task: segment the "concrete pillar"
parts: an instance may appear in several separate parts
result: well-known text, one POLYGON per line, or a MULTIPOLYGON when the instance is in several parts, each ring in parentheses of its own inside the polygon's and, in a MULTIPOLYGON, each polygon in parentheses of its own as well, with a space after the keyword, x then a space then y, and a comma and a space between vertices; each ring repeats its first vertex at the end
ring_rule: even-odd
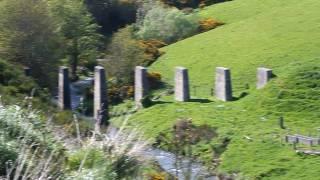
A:
POLYGON ((224 101, 231 101, 232 99, 232 90, 231 75, 230 70, 227 68, 222 67, 218 67, 216 68, 215 89, 215 95, 217 99, 224 101))
POLYGON ((100 126, 101 125, 107 125, 108 115, 108 108, 107 91, 107 87, 105 69, 101 66, 95 66, 94 79, 94 118, 96 122, 96 125, 100 126))
POLYGON ((59 88, 58 97, 58 105, 61 110, 70 109, 71 109, 71 101, 70 88, 69 75, 69 71, 67 67, 61 66, 59 69, 59 85, 58 90, 59 88))
POLYGON ((24 67, 24 72, 25 76, 29 76, 27 77, 31 76, 31 68, 27 67, 24 67))
POLYGON ((137 107, 140 108, 142 107, 141 100, 148 94, 149 86, 147 76, 147 68, 139 66, 138 65, 135 69, 135 102, 137 107))
POLYGON ((269 82, 272 77, 272 69, 262 68, 258 68, 257 73, 257 89, 260 89, 263 88, 266 84, 267 86, 268 80, 269 82))
POLYGON ((182 67, 176 67, 175 78, 175 99, 176 101, 185 102, 189 100, 190 99, 189 88, 189 82, 188 71, 186 68, 182 67))

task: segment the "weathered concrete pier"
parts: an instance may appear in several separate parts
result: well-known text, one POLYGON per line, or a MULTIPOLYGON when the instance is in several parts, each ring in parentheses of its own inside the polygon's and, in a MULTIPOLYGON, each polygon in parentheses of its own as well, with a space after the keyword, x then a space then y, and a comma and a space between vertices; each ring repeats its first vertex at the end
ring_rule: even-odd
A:
POLYGON ((267 84, 270 80, 271 79, 273 74, 272 69, 265 68, 261 67, 263 68, 258 68, 257 71, 257 89, 260 89, 267 85, 267 84))
POLYGON ((217 99, 224 101, 230 101, 233 99, 232 94, 232 89, 231 74, 230 69, 222 67, 217 67, 216 69, 215 88, 215 95, 217 99))
POLYGON ((136 106, 139 108, 143 107, 142 106, 141 100, 147 95, 149 90, 149 86, 147 76, 147 68, 141 66, 137 66, 135 69, 135 93, 134 97, 136 106))
POLYGON ((107 87, 105 69, 101 66, 97 66, 95 67, 94 78, 94 118, 96 122, 96 125, 106 125, 109 117, 108 116, 108 108, 107 91, 107 87))
POLYGON ((69 71, 67 67, 61 66, 59 69, 59 77, 58 94, 58 105, 61 110, 71 109, 71 101, 70 88, 69 75, 69 71))
POLYGON ((184 102, 189 101, 190 97, 189 88, 189 82, 188 71, 186 68, 182 67, 176 67, 175 72, 175 100, 177 101, 184 102))

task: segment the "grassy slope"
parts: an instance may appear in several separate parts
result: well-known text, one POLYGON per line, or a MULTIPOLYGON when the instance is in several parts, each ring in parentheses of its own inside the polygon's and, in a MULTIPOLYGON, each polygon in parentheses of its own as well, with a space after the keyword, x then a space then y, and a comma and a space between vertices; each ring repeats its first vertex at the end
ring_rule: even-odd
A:
MULTIPOLYGON (((206 103, 202 102, 176 103, 172 101, 172 97, 163 97, 161 100, 166 102, 138 112, 132 119, 132 123, 139 124, 149 137, 156 137, 159 132, 168 131, 177 118, 186 117, 191 117, 195 123, 200 124, 206 123, 218 128, 220 136, 229 136, 232 140, 227 150, 222 156, 222 163, 219 169, 225 172, 241 172, 247 177, 253 178, 280 179, 317 179, 320 175, 320 157, 308 157, 296 155, 290 146, 281 143, 284 134, 290 132, 317 133, 316 129, 320 126, 320 74, 320 66, 319 62, 320 52, 320 2, 316 0, 306 0, 302 1, 292 0, 270 0, 266 1, 252 0, 236 0, 231 2, 225 3, 210 7, 199 14, 205 17, 212 16, 224 21, 227 25, 185 40, 164 48, 166 54, 150 68, 162 73, 166 82, 172 85, 173 69, 177 65, 189 68, 192 90, 192 97, 197 98, 209 98, 213 102, 206 103), (210 90, 213 86, 214 70, 216 66, 231 67, 235 96, 243 92, 250 93, 246 97, 236 101, 225 103, 217 101, 210 96, 210 90), (278 77, 262 90, 255 90, 255 74, 257 66, 265 66, 273 69, 278 77), (287 130, 279 130, 277 119, 280 115, 284 115, 287 130), (245 135, 251 137, 252 141, 245 139, 245 135), (245 89, 247 83, 251 89, 245 89)), ((210 154, 210 146, 216 143, 212 142, 211 144, 202 144, 196 147, 196 152, 201 154, 204 159, 210 154)))

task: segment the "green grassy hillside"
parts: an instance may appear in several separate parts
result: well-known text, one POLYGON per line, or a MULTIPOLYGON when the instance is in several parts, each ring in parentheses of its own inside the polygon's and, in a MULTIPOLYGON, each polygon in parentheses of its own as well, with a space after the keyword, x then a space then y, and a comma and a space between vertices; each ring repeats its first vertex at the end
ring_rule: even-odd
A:
POLYGON ((300 155, 296 154, 292 147, 282 142, 285 134, 292 133, 310 134, 317 135, 320 124, 320 1, 316 0, 279 0, 235 0, 230 2, 211 6, 200 12, 202 17, 213 17, 226 22, 226 25, 205 33, 190 38, 164 48, 165 54, 149 70, 162 73, 165 83, 173 84, 174 66, 183 66, 188 68, 191 82, 191 94, 194 101, 186 103, 175 103, 172 96, 163 96, 160 100, 167 103, 161 103, 140 111, 133 116, 130 122, 135 125, 139 125, 145 132, 146 136, 154 138, 161 132, 168 132, 178 118, 191 118, 195 124, 206 124, 218 128, 219 138, 209 143, 198 144, 195 148, 195 152, 205 161, 210 159, 213 147, 224 137, 229 137, 231 141, 227 149, 221 156, 221 165, 218 171, 230 173, 234 172, 242 174, 246 179, 316 179, 320 177, 320 157, 300 155), (235 98, 239 97, 242 92, 249 95, 232 102, 221 102, 212 97, 210 92, 214 83, 214 69, 218 66, 231 67, 235 98), (261 66, 272 68, 277 77, 270 82, 268 86, 261 90, 255 90, 256 76, 256 68, 261 66), (280 129, 278 123, 279 116, 284 116, 286 129, 280 129), (205 101, 196 100, 200 98, 209 100, 205 101))

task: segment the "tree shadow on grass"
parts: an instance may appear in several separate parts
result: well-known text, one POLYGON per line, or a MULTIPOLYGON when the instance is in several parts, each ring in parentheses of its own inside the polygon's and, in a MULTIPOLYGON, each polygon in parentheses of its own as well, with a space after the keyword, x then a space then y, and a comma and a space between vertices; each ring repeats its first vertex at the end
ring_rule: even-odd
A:
POLYGON ((208 99, 191 99, 187 102, 192 102, 205 103, 209 103, 214 102, 208 99))
POLYGON ((165 101, 152 101, 152 105, 165 104, 170 104, 173 102, 165 101))
POLYGON ((232 101, 236 101, 241 99, 244 98, 250 94, 247 92, 243 92, 240 94, 241 95, 237 97, 233 97, 232 101))

